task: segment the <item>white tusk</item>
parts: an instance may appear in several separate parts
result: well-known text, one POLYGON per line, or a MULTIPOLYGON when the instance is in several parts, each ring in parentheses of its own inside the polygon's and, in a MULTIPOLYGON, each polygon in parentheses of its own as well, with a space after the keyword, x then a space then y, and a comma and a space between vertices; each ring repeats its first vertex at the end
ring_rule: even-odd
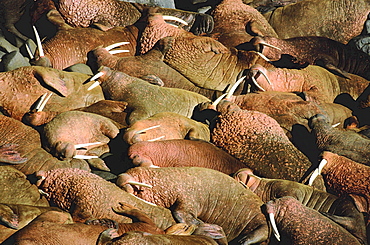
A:
POLYGON ((158 206, 155 204, 150 202, 138 197, 131 193, 127 193, 142 201, 148 204, 155 206, 158 206))
POLYGON ((212 106, 216 107, 221 100, 228 94, 226 93, 224 94, 223 94, 216 99, 212 104, 212 106))
POLYGON ((257 86, 260 90, 265 91, 267 91, 261 87, 257 82, 255 78, 252 76, 251 78, 255 86, 257 86))
POLYGON ((273 232, 277 240, 280 241, 280 235, 278 230, 277 227, 275 220, 274 213, 268 213, 269 215, 269 219, 273 229, 273 232))
POLYGON ((118 42, 120 43, 115 43, 104 48, 107 50, 108 51, 114 48, 124 45, 131 43, 129 42, 118 42))
POLYGON ((38 111, 42 111, 46 105, 46 104, 53 94, 54 93, 50 93, 46 98, 44 98, 42 103, 40 103, 40 104, 36 110, 38 111))
POLYGON ((41 42, 40 37, 35 26, 33 26, 33 28, 36 39, 37 46, 39 51, 39 55, 40 57, 44 57, 44 53, 41 42))
POLYGON ((40 189, 38 189, 39 193, 44 196, 49 196, 49 194, 40 189))
POLYGON ((33 55, 29 46, 28 43, 25 43, 25 47, 28 54, 30 58, 30 59, 34 59, 34 55, 33 55))
POLYGON ((97 79, 104 75, 104 73, 103 72, 99 72, 96 74, 92 77, 91 77, 89 81, 92 81, 97 79))
POLYGON ((173 20, 181 23, 187 26, 188 24, 187 22, 179 18, 172 16, 164 15, 163 18, 165 20, 173 20))
POLYGON ((166 136, 160 136, 160 137, 148 140, 147 141, 151 142, 159 140, 165 137, 166 136))
POLYGON ((241 77, 238 81, 235 82, 235 83, 230 89, 228 93, 227 94, 226 99, 230 99, 233 94, 242 81, 244 80, 246 76, 241 77))
POLYGON ((339 122, 339 123, 332 125, 333 128, 338 126, 342 123, 339 122))
POLYGON ((38 101, 37 106, 36 104, 35 109, 37 112, 40 107, 42 103, 47 95, 47 92, 41 96, 38 101))
POLYGON ((92 143, 78 144, 77 143, 74 147, 76 148, 74 149, 82 148, 88 146, 99 144, 101 144, 101 142, 94 142, 92 143))
POLYGON ((263 58, 265 61, 270 62, 270 61, 266 56, 259 52, 256 52, 259 56, 263 58))
POLYGON ((129 50, 113 50, 108 52, 112 55, 122 53, 128 53, 131 51, 129 50))
POLYGON ((153 186, 149 184, 147 184, 140 182, 132 181, 128 181, 127 183, 132 185, 136 185, 145 187, 152 188, 153 186))
POLYGON ((321 174, 322 170, 327 163, 327 160, 326 159, 322 159, 320 163, 319 164, 319 165, 314 171, 310 177, 308 184, 309 186, 313 186, 312 185, 314 181, 317 177, 318 176, 321 174))
POLYGON ((259 43, 268 47, 278 49, 276 50, 282 51, 281 48, 275 46, 267 43, 265 42, 263 42, 259 43))
POLYGON ((160 127, 160 125, 156 125, 154 126, 153 126, 140 130, 136 132, 136 134, 140 134, 149 130, 160 127))
POLYGON ((269 84, 273 87, 271 82, 268 77, 266 73, 265 75, 265 72, 261 70, 258 71, 265 77, 265 78, 269 84))
POLYGON ((72 158, 79 159, 89 159, 98 158, 98 156, 94 156, 82 155, 76 155, 72 158))
POLYGON ((87 90, 88 91, 89 91, 100 85, 100 83, 101 82, 97 81, 91 85, 87 90))
POLYGON ((160 167, 155 165, 151 165, 148 167, 155 168, 160 168, 160 167))

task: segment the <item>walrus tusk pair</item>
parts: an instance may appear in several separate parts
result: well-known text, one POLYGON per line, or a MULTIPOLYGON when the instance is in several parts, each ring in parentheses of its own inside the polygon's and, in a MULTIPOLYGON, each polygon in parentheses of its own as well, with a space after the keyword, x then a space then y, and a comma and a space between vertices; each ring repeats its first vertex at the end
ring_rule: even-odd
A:
POLYGON ((319 166, 315 169, 310 177, 308 184, 310 186, 312 186, 313 183, 316 178, 317 177, 321 174, 322 170, 325 166, 327 164, 327 160, 326 159, 322 159, 320 163, 319 162, 319 166))
POLYGON ((43 94, 41 97, 40 97, 38 102, 37 103, 35 107, 35 111, 38 112, 42 111, 44 108, 46 104, 50 98, 53 94, 54 93, 50 93, 48 96, 48 93, 43 94))

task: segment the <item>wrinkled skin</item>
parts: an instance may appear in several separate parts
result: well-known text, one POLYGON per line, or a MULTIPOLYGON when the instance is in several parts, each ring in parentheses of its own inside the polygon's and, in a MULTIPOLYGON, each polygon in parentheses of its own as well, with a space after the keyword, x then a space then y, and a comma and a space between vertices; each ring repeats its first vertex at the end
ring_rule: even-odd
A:
POLYGON ((268 178, 278 178, 298 181, 302 181, 306 172, 312 165, 308 158, 291 143, 283 130, 280 126, 277 121, 263 113, 255 111, 241 110, 238 106, 231 102, 224 100, 218 104, 216 110, 221 113, 217 118, 215 126, 211 131, 211 142, 244 163, 258 175, 268 178))
POLYGON ((264 14, 270 24, 275 30, 279 37, 283 39, 287 38, 303 36, 320 36, 327 37, 345 44, 352 38, 359 35, 362 31, 363 25, 367 18, 368 13, 370 12, 369 8, 370 4, 369 0, 340 0, 336 1, 326 0, 306 0, 279 8, 271 12, 264 14))
POLYGON ((13 234, 24 227, 30 222, 34 219, 41 214, 45 212, 54 210, 55 211, 61 211, 59 208, 55 207, 42 206, 38 206, 19 204, 0 204, 0 241, 1 243, 13 234), (9 227, 10 222, 16 227, 9 227))
POLYGON ((70 212, 72 217, 75 222, 84 222, 90 219, 111 219, 121 223, 130 223, 131 219, 115 213, 111 208, 117 206, 121 203, 127 204, 145 212, 154 222, 160 229, 165 229, 174 224, 175 222, 172 217, 170 210, 150 204, 146 203, 127 193, 114 184, 96 175, 83 170, 70 168, 48 171, 40 171, 35 174, 39 177, 44 176, 46 179, 38 181, 37 186, 49 195, 47 197, 48 201, 53 203, 65 211, 70 212), (69 193, 67 195, 60 193, 69 193))
MULTIPOLYGON (((112 220, 104 220, 104 222, 99 222, 99 220, 95 220, 85 223, 73 222, 71 215, 69 213, 63 212, 50 211, 42 214, 24 228, 7 240, 11 244, 22 244, 22 241, 26 241, 30 244, 88 244, 95 245, 101 233, 108 228, 115 228, 118 224, 112 220)), ((141 211, 127 205, 123 205, 118 207, 114 207, 117 213, 131 217, 135 219, 135 223, 120 224, 119 231, 121 233, 138 230, 156 234, 163 234, 164 232, 157 228, 151 219, 141 211)))
POLYGON ((201 123, 187 117, 180 115, 176 113, 168 112, 161 112, 163 113, 158 113, 146 119, 140 120, 132 124, 126 130, 123 136, 124 140, 131 145, 138 142, 155 140, 161 138, 158 140, 185 139, 198 139, 208 141, 210 140, 210 134, 208 125, 201 123), (154 126, 157 127, 142 132, 141 131, 154 126), (158 127, 155 126, 161 125, 158 127))
POLYGON ((356 237, 357 237, 362 244, 367 244, 366 231, 363 214, 358 211, 351 198, 346 197, 340 198, 334 195, 307 185, 288 180, 260 178, 250 173, 250 170, 241 170, 233 176, 235 179, 244 183, 258 196, 265 202, 278 198, 286 196, 290 196, 293 197, 309 208, 315 209, 343 227, 356 237))
POLYGON ((153 15, 148 18, 148 24, 144 30, 141 40, 142 44, 142 52, 149 49, 145 47, 153 45, 160 39, 163 38, 162 41, 164 49, 164 62, 179 72, 197 86, 218 91, 223 91, 237 80, 239 73, 259 62, 265 65, 265 61, 256 52, 238 51, 235 48, 229 49, 219 42, 210 37, 198 36, 186 31, 178 29, 165 23, 163 19, 160 15, 153 15))
POLYGON ((249 2, 248 4, 253 7, 255 8, 262 13, 264 13, 275 10, 276 8, 281 7, 301 1, 304 1, 302 0, 277 0, 279 1, 273 0, 255 0, 251 1, 248 0, 243 2, 249 2))
POLYGON ((11 71, 0 73, 0 86, 2 90, 0 93, 1 97, 0 102, 0 107, 2 113, 18 120, 22 120, 23 115, 32 109, 43 94, 52 92, 53 94, 45 107, 44 111, 65 111, 90 105, 104 98, 101 88, 95 88, 89 92, 87 89, 91 84, 91 82, 83 84, 90 76, 75 72, 66 72, 51 68, 36 66, 28 66, 19 68, 11 71))
POLYGON ((158 78, 162 81, 164 87, 180 88, 198 93, 212 100, 217 91, 208 89, 197 86, 190 81, 163 61, 164 57, 163 52, 166 48, 161 46, 162 42, 158 42, 156 46, 148 52, 142 55, 138 55, 129 57, 117 57, 111 54, 105 48, 97 48, 92 51, 93 56, 91 66, 95 67, 106 66, 112 69, 124 72, 129 75, 147 80, 151 77, 158 78))
POLYGON ((273 91, 262 92, 250 93, 236 96, 232 96, 229 100, 237 105, 244 110, 250 110, 262 112, 270 116, 276 120, 285 131, 291 132, 296 124, 304 125, 308 130, 308 119, 319 113, 327 114, 330 120, 330 124, 343 123, 345 119, 351 116, 352 111, 346 107, 333 103, 324 103, 318 104, 311 101, 306 101, 296 94, 292 93, 273 91))
POLYGON ((203 223, 216 224, 221 226, 225 232, 228 241, 238 238, 244 240, 246 244, 252 244, 265 241, 268 237, 268 227, 265 219, 260 210, 262 202, 257 196, 250 191, 246 189, 229 176, 211 169, 194 167, 157 168, 137 167, 128 170, 126 173, 119 175, 116 184, 121 187, 141 198, 167 208, 171 208, 173 215, 178 222, 189 224, 199 224, 203 223), (126 182, 131 179, 140 182, 152 185, 152 188, 133 186, 126 182), (180 176, 182 182, 177 182, 180 176), (210 203, 209 200, 216 200, 210 203), (225 207, 231 207, 226 210, 225 207))
POLYGON ((281 236, 281 244, 287 244, 297 245, 300 244, 361 244, 355 237, 342 227, 315 210, 305 206, 293 197, 286 196, 267 202, 265 206, 267 213, 273 213, 276 221, 277 227, 281 236))
MULTIPOLYGON (((369 191, 369 185, 370 167, 353 161, 348 158, 326 151, 322 153, 322 158, 328 161, 322 170, 322 175, 324 179, 327 186, 328 191, 335 194, 339 196, 345 196, 349 195, 353 198, 358 209, 361 212, 367 213, 367 214, 367 218, 370 212, 369 202, 370 198, 369 191)), ((368 217, 367 219, 367 226, 369 223, 368 217)))
MULTIPOLYGON (((127 126, 126 119, 127 114, 125 110, 127 106, 127 103, 123 101, 101 100, 97 102, 86 107, 78 108, 74 110, 81 111, 93 113, 109 118, 116 122, 121 129, 127 126)), ((54 112, 36 111, 31 111, 26 113, 23 119, 26 124, 34 126, 39 126, 45 124, 49 122, 56 116, 63 112, 59 112, 53 111, 54 112)))
MULTIPOLYGON (((106 47, 111 44, 125 41, 126 42, 131 42, 120 49, 130 50, 129 52, 118 54, 118 56, 133 56, 136 52, 136 48, 138 36, 138 30, 136 26, 119 27, 115 27, 106 31, 95 28, 74 28, 65 24, 57 31, 56 35, 46 40, 42 45, 45 56, 40 58, 38 50, 35 55, 35 59, 30 62, 34 65, 51 67, 53 68, 62 70, 77 63, 86 63, 88 59, 88 52, 100 46, 106 47)), ((56 18, 52 15, 56 15, 57 10, 53 10, 48 13, 49 19, 56 18)), ((58 20, 52 20, 55 22, 58 20)))
MULTIPOLYGON (((211 32, 213 28, 213 20, 211 16, 199 13, 180 10, 146 6, 138 3, 132 3, 115 0, 111 0, 107 1, 103 0, 88 0, 80 1, 78 5, 75 5, 73 1, 67 0, 60 0, 54 2, 56 8, 61 14, 67 23, 76 27, 87 27, 95 23, 98 23, 103 25, 112 27, 117 26, 126 26, 134 24, 141 18, 146 16, 148 12, 156 13, 157 12, 166 15, 174 16, 183 19, 189 24, 186 26, 187 30, 192 30, 195 34, 207 33, 211 32)), ((40 1, 41 6, 43 1, 40 1)))
POLYGON ((129 76, 122 72, 112 70, 107 67, 103 67, 99 70, 104 74, 99 79, 101 82, 101 86, 107 99, 118 100, 124 101, 128 103, 128 109, 130 112, 127 121, 129 125, 139 120, 145 119, 157 113, 166 111, 170 112, 174 112, 186 117, 191 117, 194 107, 201 102, 209 101, 209 99, 199 94, 181 89, 160 87, 149 83, 141 79, 129 76))
POLYGON ((243 3, 242 0, 224 0, 211 12, 214 20, 214 28, 210 36, 214 38, 229 48, 234 47, 242 43, 247 42, 254 36, 273 36, 277 37, 277 35, 264 16, 254 8, 243 3))
POLYGON ((337 128, 333 128, 328 119, 325 115, 318 114, 309 119, 309 126, 311 127, 313 135, 316 137, 316 143, 319 150, 324 151, 329 151, 336 154, 344 156, 351 159, 356 162, 364 164, 370 166, 370 139, 366 138, 359 134, 351 130, 341 130, 337 128))
MULTIPOLYGON (((349 74, 350 79, 335 75, 323 68, 318 66, 310 65, 303 69, 296 69, 278 68, 270 66, 255 65, 249 70, 250 74, 248 77, 261 70, 267 75, 272 84, 271 86, 263 75, 257 74, 256 82, 266 91, 297 92, 305 92, 306 96, 306 100, 319 102, 327 102, 332 103, 336 97, 342 93, 349 93, 355 100, 369 85, 369 81, 361 77, 351 74, 349 74)), ((255 89, 259 90, 261 89, 257 88, 255 89)))
POLYGON ((250 50, 246 45, 253 46, 253 50, 259 51, 272 61, 280 60, 282 54, 289 54, 296 58, 301 62, 306 62, 312 65, 319 65, 337 74, 347 75, 345 73, 352 73, 363 77, 369 80, 370 78, 370 56, 362 51, 339 42, 325 37, 309 36, 305 37, 298 37, 286 39, 281 39, 274 37, 258 37, 254 38, 247 44, 240 45, 238 48, 250 50), (261 42, 265 42, 281 49, 281 50, 262 45, 261 42))
MULTIPOLYGON (((32 174, 36 171, 43 169, 48 170, 56 168, 63 168, 70 167, 88 170, 90 169, 85 160, 76 159, 64 161, 61 161, 54 157, 41 147, 41 142, 39 133, 34 129, 26 125, 15 119, 0 115, 0 146, 2 146, 10 143, 16 146, 13 150, 18 153, 20 158, 27 161, 11 165, 12 167, 17 169, 27 175, 32 174)), ((4 162, 0 164, 1 165, 9 164, 9 162, 4 162)))
MULTIPOLYGON (((104 153, 109 152, 108 144, 110 140, 116 137, 119 132, 119 129, 111 119, 92 113, 80 111, 67 111, 58 115, 44 126, 42 134, 44 140, 43 143, 43 147, 49 151, 55 156, 62 160, 70 159, 77 155, 85 155, 100 156, 104 153), (82 150, 74 147, 78 144, 94 143, 97 142, 101 142, 99 144, 90 146, 83 147, 82 150)), ((101 166, 100 167, 108 170, 104 163, 101 159, 94 159, 100 162, 101 166)))
POLYGON ((219 148, 208 142, 195 140, 165 140, 167 141, 149 142, 139 142, 132 145, 128 150, 128 155, 135 166, 150 167, 150 166, 169 167, 203 167, 213 169, 229 175, 234 173, 240 169, 246 167, 246 165, 219 148))

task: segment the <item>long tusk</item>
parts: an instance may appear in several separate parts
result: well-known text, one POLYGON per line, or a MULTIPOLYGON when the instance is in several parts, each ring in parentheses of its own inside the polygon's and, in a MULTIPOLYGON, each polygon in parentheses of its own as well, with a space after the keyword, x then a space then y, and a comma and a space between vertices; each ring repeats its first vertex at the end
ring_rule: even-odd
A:
POLYGON ((30 59, 34 59, 34 55, 33 55, 29 46, 28 43, 25 43, 25 47, 28 54, 30 58, 30 59))
POLYGON ((163 19, 166 20, 173 20, 181 23, 187 26, 188 24, 187 22, 179 18, 173 16, 163 15, 163 19))
POLYGON ((39 51, 39 55, 40 57, 44 57, 44 53, 41 42, 40 37, 35 26, 33 26, 33 28, 36 39, 37 46, 39 51))
POLYGON ((155 204, 150 202, 138 197, 131 193, 127 193, 142 201, 148 204, 155 206, 158 206, 155 204))
POLYGON ((251 78, 255 86, 257 86, 260 90, 265 91, 267 91, 261 87, 257 82, 255 78, 252 76, 251 78))
POLYGON ((129 181, 126 183, 133 185, 141 186, 150 188, 154 187, 152 185, 143 183, 141 182, 133 181, 129 181))
POLYGON ((148 167, 155 168, 160 168, 160 167, 152 164, 153 165, 151 165, 148 167))
POLYGON ((270 85, 273 86, 273 85, 269 79, 267 75, 266 73, 265 75, 265 72, 261 70, 258 71, 265 77, 265 78, 270 85))
POLYGON ((318 176, 320 175, 322 170, 327 163, 327 160, 326 159, 322 159, 320 163, 319 164, 319 165, 314 171, 310 177, 308 184, 309 186, 313 186, 312 185, 314 181, 317 177, 318 176))
POLYGON ((101 82, 97 81, 91 85, 87 90, 88 91, 89 91, 100 85, 100 83, 101 82))
POLYGON ((92 81, 97 79, 104 75, 104 73, 103 72, 99 72, 96 74, 92 77, 91 77, 89 81, 92 81))
POLYGON ((273 232, 277 240, 280 241, 280 235, 278 230, 277 227, 275 220, 274 213, 268 213, 270 222, 272 226, 273 230, 273 232))
POLYGON ((216 99, 212 104, 212 106, 216 107, 221 100, 228 94, 226 93, 224 94, 223 94, 216 99))
POLYGON ((331 126, 333 127, 334 128, 340 125, 341 123, 340 122, 331 126))
POLYGON ((107 50, 108 51, 114 48, 124 45, 131 43, 129 42, 117 42, 119 43, 115 43, 104 48, 107 50))
POLYGON ((256 52, 259 56, 265 60, 265 61, 270 62, 270 61, 266 56, 259 52, 256 52))
POLYGON ((272 48, 274 48, 280 51, 282 51, 281 48, 275 46, 267 43, 265 42, 260 42, 259 44, 272 48))
POLYGON ((40 189, 38 189, 39 193, 44 196, 49 196, 49 194, 40 189))
POLYGON ((147 141, 151 142, 159 140, 165 137, 166 136, 160 136, 160 137, 148 140, 147 141))
POLYGON ((92 143, 78 144, 74 145, 75 149, 82 148, 88 146, 99 144, 101 144, 101 142, 94 142, 92 143))
POLYGON ((140 130, 136 132, 136 134, 140 134, 152 129, 160 127, 162 125, 156 125, 154 126, 153 126, 140 130))
POLYGON ((40 107, 43 101, 47 95, 47 92, 41 96, 38 101, 37 106, 36 104, 35 109, 37 112, 40 107))
POLYGON ((241 77, 238 81, 237 80, 234 84, 230 89, 228 93, 227 94, 226 99, 230 99, 233 95, 235 91, 240 84, 246 77, 247 76, 245 76, 241 77))
POLYGON ((42 111, 46 105, 46 104, 53 94, 54 93, 50 93, 47 97, 43 99, 42 103, 40 103, 40 104, 36 110, 38 111, 42 111))
POLYGON ((112 55, 122 53, 128 53, 131 51, 129 50, 113 50, 108 52, 112 55))
POLYGON ((76 155, 72 158, 79 159, 89 159, 98 158, 98 156, 94 156, 82 155, 76 155))

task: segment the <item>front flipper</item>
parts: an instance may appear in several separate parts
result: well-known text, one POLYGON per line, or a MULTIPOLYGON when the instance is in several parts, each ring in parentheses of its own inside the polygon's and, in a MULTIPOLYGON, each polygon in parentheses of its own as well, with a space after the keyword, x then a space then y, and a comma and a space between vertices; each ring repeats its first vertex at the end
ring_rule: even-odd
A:
POLYGON ((1 146, 0 147, 0 162, 2 162, 12 164, 21 164, 27 161, 28 159, 26 158, 22 158, 19 153, 15 148, 19 146, 16 144, 5 144, 1 146))
POLYGON ((190 31, 196 35, 199 35, 203 33, 207 33, 207 34, 211 33, 214 27, 214 22, 212 16, 205 14, 200 13, 196 15, 195 20, 190 30, 190 31))
POLYGON ((336 75, 343 77, 347 79, 351 79, 349 73, 335 66, 329 59, 325 58, 315 59, 315 65, 321 66, 322 67, 326 69, 336 75))

